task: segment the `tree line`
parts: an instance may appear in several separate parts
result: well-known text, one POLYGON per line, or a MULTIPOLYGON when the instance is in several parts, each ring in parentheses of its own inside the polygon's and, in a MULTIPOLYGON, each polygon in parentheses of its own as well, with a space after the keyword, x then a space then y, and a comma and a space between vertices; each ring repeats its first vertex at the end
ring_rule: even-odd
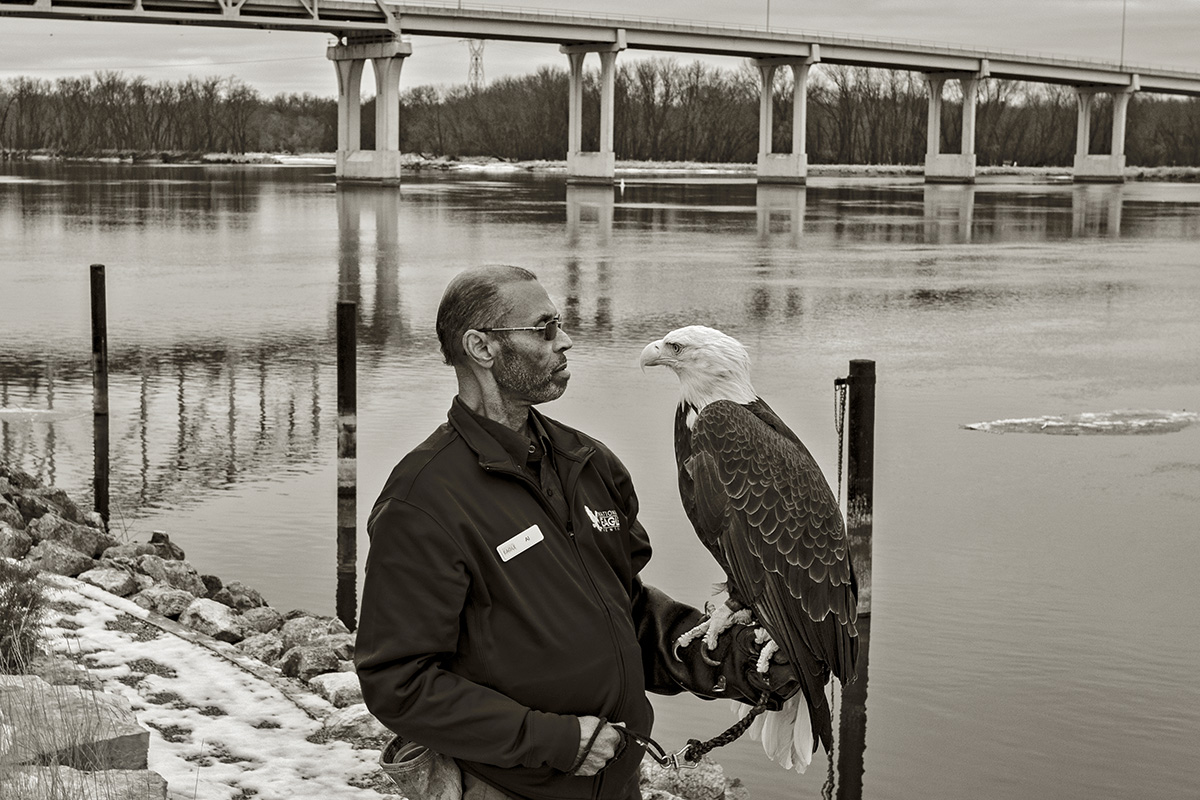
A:
POLYGON ((337 150, 337 100, 305 94, 281 94, 269 99, 236 78, 210 77, 152 83, 140 76, 130 77, 114 72, 101 72, 91 76, 62 78, 52 81, 21 76, 0 84, 0 151, 45 151, 74 157, 116 153, 301 152, 337 150))
MULTIPOLYGON (((19 77, 0 84, 0 149, 86 155, 116 152, 328 152, 336 149, 337 102, 332 98, 284 93, 268 99, 236 78, 191 78, 181 82, 154 82, 105 71, 94 76, 45 80, 19 77)), ((757 158, 760 76, 750 61, 731 69, 666 57, 620 63, 615 76, 614 146, 618 159, 752 164, 757 158)), ((568 71, 545 66, 532 75, 499 79, 484 88, 421 86, 403 91, 401 98, 401 150, 437 156, 486 156, 522 160, 562 160, 567 146, 568 71)), ((808 75, 807 148, 810 164, 921 164, 925 156, 928 89, 919 73, 819 64, 808 75)), ((1070 87, 997 80, 980 81, 976 112, 976 152, 979 165, 1067 166, 1075 154, 1076 99, 1070 87)), ((1128 109, 1126 148, 1128 164, 1144 166, 1200 166, 1200 100, 1135 94, 1128 109)), ((775 151, 788 152, 791 140, 791 71, 780 69, 773 94, 775 151)), ((943 112, 942 152, 957 152, 961 135, 961 97, 958 82, 948 82, 943 112)), ((598 145, 599 77, 594 70, 585 77, 584 148, 598 145)), ((1093 116, 1091 152, 1110 152, 1112 103, 1109 95, 1099 95, 1093 116)), ((362 146, 374 147, 374 100, 366 101, 362 113, 362 146)))

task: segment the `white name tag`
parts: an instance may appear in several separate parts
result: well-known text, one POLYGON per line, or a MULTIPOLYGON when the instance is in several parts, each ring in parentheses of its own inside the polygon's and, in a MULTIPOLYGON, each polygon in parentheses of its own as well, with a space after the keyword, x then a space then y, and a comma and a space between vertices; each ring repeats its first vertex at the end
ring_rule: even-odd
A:
POLYGON ((535 524, 498 546, 497 551, 503 562, 507 562, 539 542, 543 541, 544 537, 539 527, 535 524))

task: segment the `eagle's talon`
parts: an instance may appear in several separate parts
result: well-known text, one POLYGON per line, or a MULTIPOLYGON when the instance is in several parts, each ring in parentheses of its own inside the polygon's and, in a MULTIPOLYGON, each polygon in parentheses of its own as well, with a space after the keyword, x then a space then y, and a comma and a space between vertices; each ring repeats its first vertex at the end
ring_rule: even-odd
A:
POLYGON ((679 636, 674 643, 672 650, 673 657, 678 661, 682 661, 678 652, 681 648, 685 648, 697 639, 705 635, 708 630, 711 623, 711 617, 706 615, 701 620, 699 624, 679 636))
POLYGON ((759 674, 764 675, 768 674, 772 656, 779 650, 779 646, 774 640, 767 638, 762 650, 759 654, 756 667, 759 674))

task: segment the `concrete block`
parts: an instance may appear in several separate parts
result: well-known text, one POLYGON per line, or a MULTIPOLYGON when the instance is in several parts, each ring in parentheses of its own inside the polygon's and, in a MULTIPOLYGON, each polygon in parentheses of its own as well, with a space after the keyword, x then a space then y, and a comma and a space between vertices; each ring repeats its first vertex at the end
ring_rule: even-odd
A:
POLYGON ((763 183, 790 184, 805 184, 807 177, 807 153, 771 153, 767 154, 759 153, 756 172, 758 182, 763 183))
POLYGON ((568 153, 567 161, 567 178, 569 183, 613 183, 615 175, 615 153, 611 152, 580 151, 568 153))
POLYGON ((968 154, 926 153, 924 173, 926 182, 935 183, 974 183, 976 175, 976 156, 973 152, 968 154))
POLYGON ((166 800, 168 786, 166 780, 158 773, 147 770, 109 770, 97 772, 88 772, 65 767, 46 766, 42 767, 19 767, 0 777, 0 798, 74 798, 78 800, 166 800))
POLYGON ((0 736, 0 763, 19 765, 61 765, 90 771, 115 769, 142 770, 146 768, 150 733, 138 724, 128 701, 120 696, 73 685, 53 686, 35 676, 0 676, 0 709, 8 736, 0 736), (46 720, 54 720, 55 724, 47 725, 46 720))
POLYGON ((1075 182, 1102 183, 1120 183, 1125 181, 1124 171, 1126 160, 1125 155, 1090 154, 1081 156, 1077 154, 1074 159, 1073 178, 1075 182))
POLYGON ((335 175, 338 181, 353 182, 380 183, 392 185, 401 183, 402 155, 399 151, 351 150, 339 150, 336 155, 335 175))

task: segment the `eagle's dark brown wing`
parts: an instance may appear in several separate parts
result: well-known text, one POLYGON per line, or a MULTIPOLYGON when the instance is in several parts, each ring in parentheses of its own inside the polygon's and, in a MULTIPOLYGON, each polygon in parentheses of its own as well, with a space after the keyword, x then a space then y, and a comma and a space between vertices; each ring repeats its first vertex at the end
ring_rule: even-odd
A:
POLYGON ((830 712, 823 692, 831 671, 844 683, 853 678, 858 646, 855 624, 857 587, 849 558, 845 529, 838 502, 817 464, 801 442, 761 399, 747 406, 723 400, 705 406, 686 436, 685 448, 679 446, 681 418, 677 420, 677 453, 685 508, 699 536, 728 575, 730 596, 753 608, 763 626, 797 668, 812 715, 814 738, 830 748, 832 735, 830 712))

